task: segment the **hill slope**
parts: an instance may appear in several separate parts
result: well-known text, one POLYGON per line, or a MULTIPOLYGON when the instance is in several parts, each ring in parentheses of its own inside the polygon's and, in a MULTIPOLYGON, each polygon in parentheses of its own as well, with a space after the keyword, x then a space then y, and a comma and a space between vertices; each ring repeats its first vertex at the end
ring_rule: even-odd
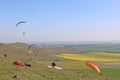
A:
POLYGON ((78 61, 80 62, 74 61, 73 61, 61 58, 56 56, 56 54, 63 52, 64 53, 81 53, 81 51, 80 49, 70 48, 56 47, 38 46, 32 48, 32 49, 36 55, 28 56, 26 54, 28 51, 28 44, 20 43, 14 43, 12 44, 1 44, 0 47, 0 53, 1 57, 0 64, 1 64, 0 67, 1 71, 0 72, 0 80, 92 80, 117 80, 116 78, 106 77, 100 75, 94 74, 90 74, 80 70, 76 70, 82 68, 84 68, 79 64, 82 63, 84 62, 78 61), (17 66, 12 64, 14 60, 24 61, 24 62, 33 65, 30 67, 23 67, 17 66), (57 65, 63 68, 65 70, 63 70, 50 69, 46 66, 51 65, 51 62, 56 60, 57 65), (7 54, 7 57, 4 57, 4 54, 7 54), (30 58, 32 58, 31 62, 30 59, 30 58))
POLYGON ((32 66, 30 67, 23 67, 17 66, 12 64, 13 60, 11 59, 5 59, 2 61, 0 61, 0 65, 1 63, 0 68, 1 68, 0 75, 0 80, 91 80, 89 79, 96 80, 116 80, 118 79, 109 78, 111 77, 106 77, 99 75, 94 75, 83 72, 79 70, 68 69, 66 68, 63 70, 50 69, 46 66, 50 64, 45 63, 47 62, 42 63, 44 62, 39 62, 24 60, 26 63, 32 64, 32 66))

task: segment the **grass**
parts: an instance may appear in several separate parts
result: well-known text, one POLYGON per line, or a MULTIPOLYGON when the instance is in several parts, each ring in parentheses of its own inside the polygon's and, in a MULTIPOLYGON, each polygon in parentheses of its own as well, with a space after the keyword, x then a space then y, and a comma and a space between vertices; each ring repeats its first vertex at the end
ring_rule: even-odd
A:
MULTIPOLYGON (((117 68, 114 66, 103 64, 106 62, 96 62, 98 66, 102 69, 103 74, 102 76, 98 75, 92 70, 85 66, 85 61, 83 61, 67 59, 60 57, 56 56, 57 54, 62 52, 67 53, 80 53, 80 50, 72 48, 68 48, 50 47, 40 47, 42 48, 37 47, 33 50, 35 50, 37 54, 37 56, 27 56, 26 54, 28 45, 19 43, 14 43, 16 44, 2 44, 0 47, 1 58, 3 58, 0 61, 0 80, 119 80, 120 78, 118 77, 120 73, 118 72, 117 71, 117 76, 113 75, 114 76, 110 76, 115 73, 115 71, 119 70, 119 67, 117 68), (17 66, 12 64, 13 60, 14 62, 16 60, 23 61, 32 65, 31 67, 23 67, 17 66), (46 66, 51 65, 51 62, 55 61, 57 65, 58 66, 63 68, 65 70, 63 70, 50 69, 46 66), (7 58, 4 57, 3 54, 7 54, 7 58), (14 78, 12 78, 16 75, 18 77, 14 78), (31 61, 28 59, 32 58, 32 60, 31 61), (112 68, 114 68, 113 71, 112 70, 111 72, 112 68), (86 72, 89 71, 91 72, 86 72)), ((102 54, 92 52, 94 53, 86 53, 83 55, 92 56, 98 56, 102 54)), ((102 57, 104 58, 108 58, 113 59, 117 57, 117 56, 111 57, 113 55, 107 55, 103 54, 102 57), (103 56, 104 55, 106 56, 103 56)), ((118 55, 118 58, 117 59, 120 57, 118 55)))
MULTIPOLYGON (((113 77, 117 79, 120 79, 120 74, 119 70, 120 72, 120 68, 101 68, 102 75, 105 76, 109 76, 113 77)), ((79 69, 80 71, 85 72, 91 74, 97 75, 96 72, 90 69, 79 69)))
POLYGON ((32 67, 23 67, 17 66, 12 64, 13 60, 14 59, 3 59, 3 61, 0 61, 0 65, 1 63, 0 68, 1 68, 0 75, 0 80, 84 80, 82 79, 87 80, 91 80, 89 79, 98 80, 105 80, 107 79, 116 80, 116 78, 113 78, 101 76, 87 73, 84 70, 83 72, 79 70, 75 70, 79 68, 78 67, 82 66, 81 65, 79 66, 78 62, 72 61, 73 62, 69 61, 65 61, 67 62, 60 61, 56 62, 58 64, 56 65, 64 68, 64 70, 49 69, 47 66, 50 65, 51 61, 40 61, 36 60, 35 62, 35 60, 31 61, 24 59, 24 62, 32 64, 32 67), (66 65, 63 64, 70 64, 72 63, 75 64, 71 66, 73 67, 66 65), (15 78, 13 78, 15 74, 16 75, 18 76, 15 78), (74 62, 76 63, 73 63, 74 62), (70 68, 67 68, 68 67, 70 68))
POLYGON ((78 54, 67 54, 69 53, 65 54, 65 52, 63 55, 63 53, 59 55, 60 57, 69 59, 73 60, 77 60, 76 63, 78 61, 83 63, 79 63, 83 65, 80 66, 78 66, 80 67, 75 69, 77 70, 91 74, 97 75, 95 71, 91 69, 88 69, 88 68, 84 66, 85 62, 86 61, 90 60, 95 61, 100 68, 103 76, 109 76, 110 78, 110 76, 117 79, 120 79, 120 71, 119 73, 120 69, 120 66, 119 68, 120 64, 119 65, 120 58, 120 54, 117 54, 113 53, 115 54, 111 53, 99 52, 88 52, 90 53, 78 54), (100 62, 97 62, 98 61, 100 62))
POLYGON ((104 68, 100 70, 102 71, 104 76, 111 76, 116 78, 120 78, 120 68, 104 68))

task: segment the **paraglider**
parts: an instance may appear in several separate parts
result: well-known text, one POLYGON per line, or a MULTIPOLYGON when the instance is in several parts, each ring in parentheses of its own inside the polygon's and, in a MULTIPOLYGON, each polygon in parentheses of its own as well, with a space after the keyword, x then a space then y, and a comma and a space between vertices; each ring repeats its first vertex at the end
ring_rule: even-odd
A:
POLYGON ((24 62, 18 61, 14 61, 13 64, 15 65, 22 66, 26 66, 24 62))
POLYGON ((17 23, 16 26, 16 27, 20 24, 22 23, 26 23, 26 21, 21 21, 17 23))
POLYGON ((15 61, 14 60, 13 65, 22 66, 31 66, 31 64, 27 64, 21 61, 15 61))
POLYGON ((49 65, 48 68, 54 68, 59 70, 63 70, 63 68, 56 66, 56 63, 54 62, 52 62, 50 67, 49 65))
POLYGON ((92 61, 87 61, 86 63, 86 67, 87 66, 96 71, 97 73, 102 75, 100 70, 98 66, 92 61))
MULTIPOLYGON (((33 54, 35 51, 33 51, 32 47, 35 46, 37 46, 37 44, 30 44, 32 45, 28 46, 28 50, 27 54, 28 56, 33 54)), ((35 53, 35 55, 36 55, 36 54, 35 53)))
MULTIPOLYGON (((26 21, 21 21, 19 22, 14 26, 18 27, 20 24, 27 23, 26 21)), ((25 35, 25 32, 23 32, 22 35, 25 35)))
POLYGON ((32 47, 36 45, 37 44, 30 44, 32 45, 28 46, 28 50, 32 48, 32 47))

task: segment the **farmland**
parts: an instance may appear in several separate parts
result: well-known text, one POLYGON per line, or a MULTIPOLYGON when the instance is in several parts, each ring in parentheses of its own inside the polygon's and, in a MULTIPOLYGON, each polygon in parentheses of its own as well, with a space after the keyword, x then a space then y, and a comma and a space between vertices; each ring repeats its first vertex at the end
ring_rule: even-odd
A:
POLYGON ((59 54, 59 56, 64 58, 76 60, 87 61, 91 60, 94 61, 104 61, 102 62, 107 61, 105 62, 114 61, 120 61, 120 54, 107 53, 103 52, 88 52, 90 53, 80 54, 68 54, 66 53, 62 54, 62 52, 60 56, 59 54))

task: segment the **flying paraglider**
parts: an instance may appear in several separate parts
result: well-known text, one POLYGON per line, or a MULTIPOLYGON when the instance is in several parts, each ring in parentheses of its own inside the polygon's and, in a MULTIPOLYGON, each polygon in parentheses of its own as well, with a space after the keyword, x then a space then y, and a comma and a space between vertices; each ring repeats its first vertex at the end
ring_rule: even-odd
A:
POLYGON ((87 61, 86 63, 86 67, 87 66, 94 70, 99 74, 101 74, 101 72, 98 66, 92 61, 87 61))
MULTIPOLYGON (((25 21, 21 21, 17 23, 16 26, 17 28, 20 24, 27 23, 26 21, 25 21)), ((27 33, 23 32, 22 35, 25 35, 27 33)))
MULTIPOLYGON (((32 45, 28 46, 28 50, 27 54, 28 56, 34 54, 35 51, 32 50, 35 50, 31 47, 36 46, 38 45, 36 44, 30 44, 32 45)), ((35 55, 36 55, 36 54, 35 53, 35 55)))
POLYGON ((20 24, 22 23, 26 23, 26 21, 21 21, 17 23, 16 26, 16 27, 20 24))
POLYGON ((32 45, 28 46, 28 49, 30 49, 34 46, 38 44, 30 44, 32 45))

